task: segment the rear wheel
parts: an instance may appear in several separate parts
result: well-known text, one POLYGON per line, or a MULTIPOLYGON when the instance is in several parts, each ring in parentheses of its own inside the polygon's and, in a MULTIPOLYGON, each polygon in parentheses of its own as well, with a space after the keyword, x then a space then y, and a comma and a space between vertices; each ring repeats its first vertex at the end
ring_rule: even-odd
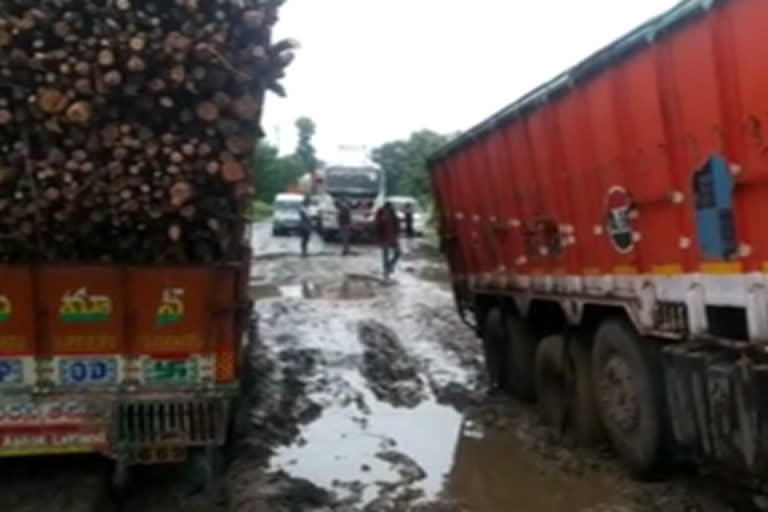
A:
POLYGON ((567 341, 561 336, 547 337, 540 342, 537 349, 535 370, 536 392, 539 412, 545 423, 559 430, 570 432, 579 445, 591 446, 600 442, 606 437, 599 417, 593 391, 591 354, 588 343, 578 334, 568 335, 567 341))
POLYGON ((625 322, 617 320, 608 320, 601 325, 596 334, 592 357, 594 373, 593 380, 599 413, 614 447, 630 467, 634 475, 639 478, 648 478, 659 465, 662 434, 662 418, 658 387, 661 373, 644 349, 642 338, 625 322))
POLYGON ((589 340, 584 333, 575 333, 568 339, 568 364, 567 368, 569 387, 569 421, 574 435, 579 444, 589 446, 596 445, 606 440, 606 433, 599 414, 594 391, 592 357, 589 340))
POLYGON ((564 360, 565 343, 561 336, 551 336, 544 339, 538 344, 535 361, 535 390, 538 401, 537 406, 542 419, 547 425, 559 430, 564 429, 568 410, 568 386, 564 360))
POLYGON ((535 401, 535 392, 534 371, 537 342, 536 336, 530 326, 522 319, 512 314, 504 314, 503 319, 504 331, 505 335, 504 352, 506 359, 503 369, 506 375, 507 388, 516 397, 527 402, 535 401))
POLYGON ((499 308, 495 308, 488 313, 484 321, 482 336, 485 366, 489 390, 493 391, 499 389, 504 389, 506 385, 502 369, 502 365, 505 360, 503 350, 505 337, 503 327, 503 313, 499 308))

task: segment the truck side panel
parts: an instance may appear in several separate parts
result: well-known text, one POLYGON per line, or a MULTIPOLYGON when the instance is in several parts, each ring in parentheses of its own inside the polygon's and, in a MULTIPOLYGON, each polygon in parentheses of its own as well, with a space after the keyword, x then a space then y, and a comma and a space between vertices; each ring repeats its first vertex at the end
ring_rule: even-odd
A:
POLYGON ((34 385, 37 377, 35 367, 37 320, 34 307, 34 284, 33 275, 30 268, 15 268, 0 266, 0 283, 4 283, 0 289, 0 391, 21 388, 34 385))
MULTIPOLYGON (((595 293, 632 294, 638 287, 634 275, 653 275, 655 295, 673 302, 686 302, 688 283, 694 275, 713 276, 700 280, 703 292, 713 305, 743 307, 751 300, 740 281, 729 284, 724 280, 768 268, 768 240, 759 235, 767 190, 761 183, 768 171, 764 130, 768 76, 757 53, 767 38, 757 20, 766 14, 766 5, 758 0, 721 0, 711 10, 693 17, 653 39, 652 43, 617 58, 614 63, 542 99, 467 140, 445 157, 447 171, 459 185, 453 190, 484 196, 482 201, 461 197, 461 210, 482 216, 480 223, 487 225, 494 218, 507 217, 512 238, 523 239, 524 252, 506 242, 507 255, 496 255, 492 237, 478 244, 472 219, 462 219, 465 253, 472 255, 473 267, 465 273, 475 276, 489 271, 499 276, 499 267, 514 268, 513 280, 525 282, 527 277, 546 273, 556 284, 563 273, 582 279, 581 287, 595 293), (554 258, 546 246, 548 236, 550 248, 558 248, 562 255, 554 258), (502 198, 514 198, 515 206, 505 206, 502 198), (547 235, 547 222, 555 227, 556 235, 547 235), (478 152, 492 155, 484 165, 478 152), (517 209, 517 219, 508 215, 517 209)), ((768 337, 768 323, 751 316, 753 336, 768 337)))

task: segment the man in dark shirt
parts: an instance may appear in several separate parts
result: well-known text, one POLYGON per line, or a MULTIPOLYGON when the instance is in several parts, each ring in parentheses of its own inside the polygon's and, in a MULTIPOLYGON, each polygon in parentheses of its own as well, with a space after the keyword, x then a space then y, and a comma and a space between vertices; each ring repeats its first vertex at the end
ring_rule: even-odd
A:
POLYGON ((306 257, 308 253, 308 247, 313 227, 313 223, 309 209, 311 204, 310 197, 306 196, 299 210, 300 218, 300 226, 299 228, 301 240, 301 253, 302 257, 306 257))
POLYGON ((399 237, 400 229, 400 223, 396 213, 391 203, 387 202, 376 212, 375 223, 378 240, 380 246, 382 250, 382 258, 384 277, 387 281, 394 270, 397 262, 400 256, 399 237))
POLYGON ((352 223, 350 206, 348 202, 344 200, 339 200, 337 207, 337 219, 340 237, 343 248, 342 256, 349 255, 350 251, 351 223, 352 223))

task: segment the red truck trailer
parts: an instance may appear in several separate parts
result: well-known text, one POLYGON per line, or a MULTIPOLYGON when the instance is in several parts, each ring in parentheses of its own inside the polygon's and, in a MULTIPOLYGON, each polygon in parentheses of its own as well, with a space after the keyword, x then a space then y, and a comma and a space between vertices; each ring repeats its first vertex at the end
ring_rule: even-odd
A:
POLYGON ((537 399, 545 420, 569 427, 584 441, 594 441, 607 433, 615 448, 638 474, 651 474, 666 455, 719 468, 743 482, 762 487, 768 470, 768 345, 768 238, 763 217, 768 215, 768 69, 763 56, 768 45, 768 3, 764 0, 688 0, 625 36, 458 137, 430 158, 432 184, 439 208, 442 245, 451 269, 459 312, 483 339, 490 378, 523 399, 537 399))

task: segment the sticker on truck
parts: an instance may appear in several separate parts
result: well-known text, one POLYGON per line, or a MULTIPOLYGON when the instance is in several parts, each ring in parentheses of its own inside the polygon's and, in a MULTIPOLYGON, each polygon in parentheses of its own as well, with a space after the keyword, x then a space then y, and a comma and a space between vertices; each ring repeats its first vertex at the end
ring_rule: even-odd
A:
POLYGON ((58 359, 58 368, 59 382, 64 385, 107 385, 116 383, 118 380, 118 357, 67 357, 58 359))
POLYGON ((147 358, 144 362, 144 379, 146 383, 179 384, 198 382, 199 380, 198 364, 195 358, 163 359, 147 358))
POLYGON ((105 322, 110 320, 113 308, 111 298, 107 296, 89 294, 88 289, 84 287, 73 291, 67 291, 61 298, 59 310, 59 319, 65 323, 88 323, 105 322))
POLYGON ((106 431, 84 432, 74 431, 16 431, 0 433, 0 456, 16 456, 33 455, 78 453, 101 452, 105 450, 108 444, 106 431))
POLYGON ((11 300, 5 295, 0 295, 0 323, 6 323, 10 318, 13 310, 11 300))
POLYGON ((22 384, 24 375, 23 368, 23 361, 20 359, 13 359, 5 358, 0 360, 0 386, 7 385, 15 385, 22 384))
POLYGON ((184 314, 184 304, 183 299, 184 293, 184 289, 178 288, 172 289, 163 289, 162 294, 161 303, 157 310, 155 322, 157 326, 162 326, 179 323, 183 320, 184 314))
POLYGON ((606 199, 606 224, 607 230, 611 243, 617 252, 624 254, 632 251, 635 243, 633 236, 633 232, 630 217, 630 213, 632 206, 632 200, 625 188, 618 186, 609 188, 606 199))
POLYGON ((82 425, 89 417, 88 406, 83 401, 75 400, 66 400, 37 402, 29 399, 0 402, 0 429, 48 426, 73 426, 82 425))

